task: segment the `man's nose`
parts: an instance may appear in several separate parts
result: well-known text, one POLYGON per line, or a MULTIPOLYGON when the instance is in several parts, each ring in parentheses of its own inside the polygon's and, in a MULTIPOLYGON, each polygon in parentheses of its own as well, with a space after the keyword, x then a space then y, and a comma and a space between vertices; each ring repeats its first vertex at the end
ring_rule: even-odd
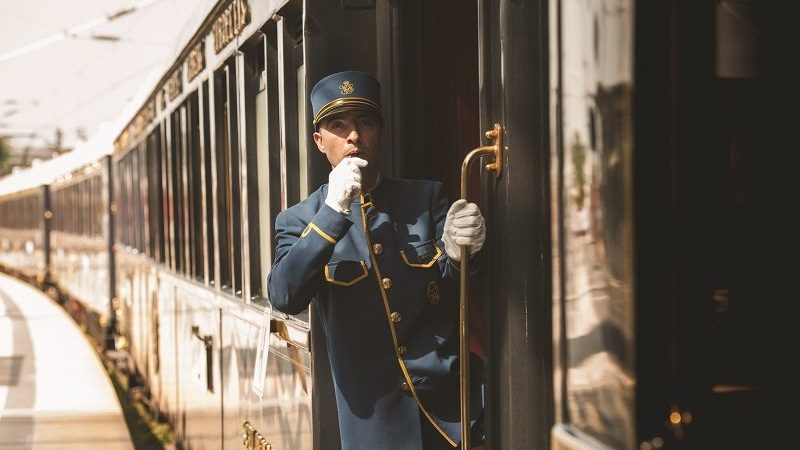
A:
POLYGON ((347 139, 348 143, 352 143, 354 144, 358 142, 360 138, 360 134, 358 129, 359 128, 354 126, 351 130, 347 137, 347 139))

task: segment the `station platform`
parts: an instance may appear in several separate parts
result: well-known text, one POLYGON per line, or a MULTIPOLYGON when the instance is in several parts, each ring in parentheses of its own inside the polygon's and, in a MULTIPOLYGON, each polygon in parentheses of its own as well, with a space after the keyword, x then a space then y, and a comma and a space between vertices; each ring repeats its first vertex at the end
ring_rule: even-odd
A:
POLYGON ((118 399, 104 367, 87 339, 66 312, 40 291, 9 276, 0 273, 0 450, 81 449, 130 450, 134 449, 118 399))

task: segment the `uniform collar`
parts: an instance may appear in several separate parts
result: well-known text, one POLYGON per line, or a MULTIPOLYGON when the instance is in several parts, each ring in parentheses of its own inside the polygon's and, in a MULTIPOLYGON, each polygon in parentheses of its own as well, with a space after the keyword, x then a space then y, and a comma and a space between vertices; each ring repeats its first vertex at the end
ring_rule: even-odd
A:
POLYGON ((362 198, 364 203, 369 203, 372 199, 373 193, 375 193, 377 189, 381 186, 383 179, 379 172, 376 183, 368 189, 364 189, 362 193, 362 198))

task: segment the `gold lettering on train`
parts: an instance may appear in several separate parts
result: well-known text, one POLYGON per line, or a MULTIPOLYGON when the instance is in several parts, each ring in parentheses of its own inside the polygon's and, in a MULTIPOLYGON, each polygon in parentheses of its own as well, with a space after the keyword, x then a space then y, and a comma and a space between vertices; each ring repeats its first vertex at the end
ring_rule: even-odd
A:
POLYGON ((151 97, 140 110, 132 121, 115 142, 114 146, 116 151, 122 151, 126 149, 130 143, 138 141, 147 127, 154 119, 156 115, 156 107, 155 100, 151 97))
POLYGON ((265 437, 252 426, 249 421, 245 421, 242 426, 243 428, 243 448, 250 450, 276 450, 273 446, 267 442, 265 437))
POLYGON ((214 40, 214 47, 215 53, 218 53, 240 33, 250 21, 250 11, 249 6, 246 0, 232 0, 219 15, 215 21, 212 28, 212 32, 214 40))
POLYGON ((187 75, 188 81, 192 81, 205 67, 204 52, 204 41, 201 41, 192 48, 187 58, 187 75))
POLYGON ((158 106, 158 110, 163 112, 166 108, 166 100, 165 96, 163 92, 159 90, 156 94, 156 103, 158 106))
POLYGON ((165 85, 166 94, 170 101, 175 100, 182 92, 182 71, 179 66, 170 76, 165 85))

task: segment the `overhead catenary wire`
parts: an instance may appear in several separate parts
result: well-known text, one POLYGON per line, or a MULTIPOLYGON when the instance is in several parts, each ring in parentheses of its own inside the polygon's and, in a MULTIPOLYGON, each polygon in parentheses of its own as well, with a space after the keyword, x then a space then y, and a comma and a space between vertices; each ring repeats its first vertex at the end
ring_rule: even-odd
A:
POLYGON ((0 65, 13 59, 30 53, 58 42, 70 37, 76 37, 87 31, 153 5, 164 0, 145 0, 141 2, 126 8, 121 9, 117 11, 88 21, 49 36, 0 55, 0 65))

